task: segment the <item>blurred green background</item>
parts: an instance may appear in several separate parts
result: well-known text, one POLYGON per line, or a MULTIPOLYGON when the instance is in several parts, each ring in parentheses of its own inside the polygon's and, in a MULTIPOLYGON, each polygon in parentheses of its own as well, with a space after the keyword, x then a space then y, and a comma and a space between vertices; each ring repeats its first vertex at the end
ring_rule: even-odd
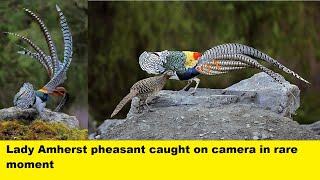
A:
MULTIPOLYGON (((60 0, 45 1, 37 0, 5 0, 0 2, 0 31, 4 32, 8 31, 23 35, 29 38, 45 52, 49 53, 44 36, 41 31, 39 26, 22 8, 28 8, 40 17, 46 25, 52 37, 57 49, 59 59, 63 60, 64 45, 63 44, 63 38, 59 21, 59 17, 55 7, 56 3, 60 7, 66 18, 73 38, 73 59, 67 74, 68 79, 64 83, 71 97, 62 111, 75 116, 80 120, 80 126, 87 129, 88 123, 88 100, 87 95, 88 91, 87 84, 87 62, 88 56, 87 45, 88 41, 87 37, 88 27, 88 4, 86 0, 70 0, 66 1, 60 0)), ((49 78, 44 68, 35 60, 25 55, 21 55, 16 52, 20 50, 15 44, 19 44, 28 49, 33 50, 26 43, 13 36, 0 33, 0 108, 5 108, 13 106, 13 96, 17 93, 24 82, 29 82, 33 84, 35 89, 41 88, 48 82, 49 78)), ((54 109, 60 98, 55 98, 48 103, 47 108, 54 109)))
MULTIPOLYGON (((308 85, 270 65, 266 66, 279 73, 292 83, 298 85, 301 90, 301 105, 294 119, 301 123, 311 123, 320 119, 320 100, 319 96, 320 82, 320 53, 319 49, 320 43, 320 3, 316 2, 89 2, 89 69, 88 73, 89 93, 89 108, 92 119, 100 123, 109 117, 115 107, 124 96, 128 93, 131 86, 137 81, 150 75, 141 70, 138 63, 138 57, 143 51, 176 50, 189 50, 202 52, 214 46, 225 43, 232 42, 242 43, 256 48, 276 59, 311 82, 313 85, 308 85)), ((252 69, 247 69, 219 76, 199 76, 201 80, 200 87, 219 88, 225 88, 243 79, 248 78, 260 71, 252 69)), ((165 89, 179 90, 187 83, 172 80, 167 83, 165 89)), ((129 103, 115 118, 124 118, 130 108, 129 103)))

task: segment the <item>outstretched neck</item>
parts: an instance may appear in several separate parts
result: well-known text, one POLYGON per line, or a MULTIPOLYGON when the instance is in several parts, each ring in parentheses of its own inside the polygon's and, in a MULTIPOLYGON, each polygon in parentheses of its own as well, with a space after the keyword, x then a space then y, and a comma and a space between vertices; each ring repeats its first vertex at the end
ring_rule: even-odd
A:
POLYGON ((172 76, 170 75, 169 75, 165 73, 161 75, 162 79, 166 79, 166 80, 170 78, 172 76))

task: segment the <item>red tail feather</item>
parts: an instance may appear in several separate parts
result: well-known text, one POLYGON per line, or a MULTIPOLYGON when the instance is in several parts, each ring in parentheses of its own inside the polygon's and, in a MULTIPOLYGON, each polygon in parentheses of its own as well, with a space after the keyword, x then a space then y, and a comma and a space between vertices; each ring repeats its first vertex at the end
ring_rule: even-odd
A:
POLYGON ((58 86, 60 87, 57 87, 54 91, 49 94, 55 96, 59 95, 64 96, 66 93, 66 89, 64 87, 58 86))

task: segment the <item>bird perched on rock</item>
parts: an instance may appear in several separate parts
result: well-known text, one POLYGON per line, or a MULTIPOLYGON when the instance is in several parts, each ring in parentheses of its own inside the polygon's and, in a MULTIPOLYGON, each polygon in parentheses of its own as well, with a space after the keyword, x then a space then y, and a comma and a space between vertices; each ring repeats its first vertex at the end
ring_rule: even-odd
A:
POLYGON ((310 83, 297 74, 267 55, 254 48, 245 45, 232 43, 216 46, 202 53, 187 51, 170 51, 166 50, 158 52, 143 52, 139 58, 139 64, 142 69, 150 74, 160 74, 168 70, 174 71, 175 75, 171 77, 172 79, 183 80, 187 80, 188 84, 182 89, 186 90, 193 80, 197 83, 191 94, 194 94, 201 80, 196 77, 200 74, 211 75, 218 75, 230 72, 231 71, 247 68, 257 68, 265 72, 273 78, 277 76, 274 72, 261 65, 257 60, 258 59, 262 60, 274 65, 284 71, 307 83, 310 83))
MULTIPOLYGON (((141 80, 135 83, 130 89, 130 93, 124 97, 116 107, 111 115, 111 118, 117 114, 123 107, 124 105, 134 97, 138 97, 142 103, 143 101, 149 110, 150 110, 148 103, 149 98, 153 97, 154 96, 159 93, 159 92, 164 86, 166 82, 170 77, 174 75, 173 71, 170 70, 165 72, 162 75, 158 76, 151 77, 144 79, 141 80)), ((141 105, 140 103, 138 104, 141 105)))
POLYGON ((32 84, 28 83, 24 83, 14 98, 14 105, 20 108, 26 109, 35 106, 36 110, 40 113, 42 112, 46 105, 46 101, 49 99, 49 95, 60 95, 64 97, 54 111, 59 111, 64 105, 68 99, 68 94, 66 90, 63 86, 63 83, 66 78, 66 73, 68 69, 72 59, 72 37, 68 27, 66 19, 60 8, 56 4, 56 8, 59 15, 60 23, 64 41, 64 57, 62 63, 58 58, 56 48, 53 42, 50 34, 47 28, 42 20, 38 16, 28 9, 24 9, 39 25, 43 33, 47 43, 49 50, 49 56, 31 41, 26 37, 10 32, 5 33, 16 36, 23 40, 33 48, 35 52, 22 47, 17 45, 22 48, 22 51, 18 51, 18 53, 23 54, 30 56, 35 59, 43 65, 47 72, 50 78, 49 82, 43 87, 38 90, 34 90, 32 84))

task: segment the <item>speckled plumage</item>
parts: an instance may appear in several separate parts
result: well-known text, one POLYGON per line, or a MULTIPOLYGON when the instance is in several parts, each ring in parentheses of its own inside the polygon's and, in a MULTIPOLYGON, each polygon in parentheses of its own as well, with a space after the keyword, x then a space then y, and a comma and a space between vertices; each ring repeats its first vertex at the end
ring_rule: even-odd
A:
POLYGON ((36 98, 35 92, 33 87, 32 84, 28 83, 24 83, 22 87, 21 87, 19 91, 14 97, 14 102, 13 100, 14 105, 20 108, 24 109, 32 107, 35 102, 36 98))
POLYGON ((111 115, 111 118, 117 114, 123 107, 124 105, 134 97, 138 97, 140 100, 140 102, 144 102, 146 104, 147 108, 148 106, 147 102, 150 97, 154 96, 159 93, 160 90, 163 89, 167 79, 171 77, 174 73, 171 71, 166 71, 160 76, 148 77, 150 78, 143 79, 135 83, 130 89, 130 93, 124 97, 116 107, 111 115))

